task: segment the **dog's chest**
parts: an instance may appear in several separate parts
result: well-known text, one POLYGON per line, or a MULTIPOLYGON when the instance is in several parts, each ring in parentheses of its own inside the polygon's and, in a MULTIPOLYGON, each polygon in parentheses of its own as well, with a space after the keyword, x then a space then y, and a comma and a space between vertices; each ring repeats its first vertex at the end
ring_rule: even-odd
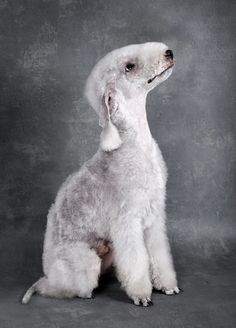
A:
POLYGON ((142 224, 144 229, 150 227, 155 219, 156 219, 163 210, 165 199, 166 188, 167 172, 166 166, 164 161, 160 150, 158 146, 154 143, 152 151, 148 154, 146 154, 143 165, 144 169, 140 174, 143 178, 142 183, 142 187, 140 191, 140 212, 142 216, 142 224))
POLYGON ((129 192, 133 192, 134 191, 144 193, 150 198, 154 193, 154 195, 161 189, 165 188, 166 176, 166 166, 159 148, 153 139, 153 142, 148 150, 144 151, 144 150, 138 147, 128 147, 118 153, 113 159, 110 163, 110 169, 109 180, 115 181, 118 188, 125 189, 129 192))
POLYGON ((153 142, 152 147, 147 151, 134 151, 133 156, 131 163, 127 168, 128 172, 127 172, 130 177, 134 179, 134 186, 133 184, 134 189, 139 188, 143 189, 147 195, 149 199, 153 197, 165 187, 166 179, 166 167, 161 152, 159 148, 155 142, 153 142))
POLYGON ((166 173, 165 164, 158 146, 153 141, 153 146, 149 152, 140 151, 140 149, 130 149, 129 152, 124 153, 120 156, 117 168, 116 174, 114 174, 114 178, 116 181, 117 192, 121 194, 121 199, 126 201, 131 200, 131 204, 137 208, 138 216, 142 218, 144 227, 150 226, 152 223, 154 218, 153 214, 155 211, 156 207, 160 207, 163 202, 165 195, 166 173))

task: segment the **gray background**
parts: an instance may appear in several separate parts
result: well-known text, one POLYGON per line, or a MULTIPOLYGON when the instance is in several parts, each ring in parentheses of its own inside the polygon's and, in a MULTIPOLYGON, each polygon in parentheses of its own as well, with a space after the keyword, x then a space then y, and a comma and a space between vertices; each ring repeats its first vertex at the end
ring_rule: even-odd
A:
POLYGON ((0 132, 1 136, 0 159, 0 268, 1 272, 0 295, 0 327, 207 327, 235 327, 235 297, 234 276, 236 272, 233 258, 235 246, 235 195, 236 154, 235 147, 235 55, 236 1, 151 0, 111 1, 70 0, 20 1, 0 0, 0 132), (131 304, 114 279, 108 278, 103 281, 95 299, 91 301, 76 300, 68 301, 49 300, 35 296, 27 308, 18 303, 24 290, 41 275, 41 257, 47 210, 52 202, 60 185, 68 174, 78 169, 97 150, 100 131, 95 113, 90 109, 83 97, 84 83, 94 64, 110 50, 132 43, 141 43, 149 41, 163 41, 173 50, 177 61, 172 77, 148 96, 147 107, 151 131, 163 152, 169 171, 167 208, 169 220, 168 229, 181 287, 185 290, 180 296, 170 298, 154 293, 154 307, 147 309, 136 308, 131 304))

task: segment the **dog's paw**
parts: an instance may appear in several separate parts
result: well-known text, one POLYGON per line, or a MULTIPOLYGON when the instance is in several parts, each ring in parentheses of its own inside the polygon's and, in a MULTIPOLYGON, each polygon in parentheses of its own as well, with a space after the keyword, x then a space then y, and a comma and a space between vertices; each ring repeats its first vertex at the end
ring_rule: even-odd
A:
POLYGON ((166 287, 161 288, 161 292, 166 295, 174 295, 179 294, 181 290, 176 286, 172 288, 164 288, 166 287))
POLYGON ((153 303, 149 297, 134 296, 132 297, 131 297, 135 305, 139 306, 143 306, 145 307, 153 305, 153 303))
POLYGON ((172 275, 171 275, 163 277, 166 279, 159 279, 159 277, 155 277, 152 282, 153 283, 153 287, 155 290, 160 292, 166 295, 175 295, 180 293, 181 289, 177 286, 177 282, 175 277, 172 275))
POLYGON ((140 306, 144 306, 146 307, 152 305, 151 296, 152 290, 152 286, 151 281, 150 281, 148 276, 145 276, 140 279, 136 281, 135 282, 131 280, 125 289, 126 289, 127 294, 133 301, 135 305, 140 306))

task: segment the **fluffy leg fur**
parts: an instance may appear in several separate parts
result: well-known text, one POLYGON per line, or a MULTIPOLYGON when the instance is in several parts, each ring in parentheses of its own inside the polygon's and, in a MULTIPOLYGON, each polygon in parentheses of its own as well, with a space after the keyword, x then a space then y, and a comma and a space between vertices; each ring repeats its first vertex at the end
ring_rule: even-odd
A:
POLYGON ((146 306, 151 305, 151 297, 152 287, 149 275, 149 270, 148 255, 144 244, 142 227, 139 224, 138 220, 132 220, 132 217, 126 217, 124 220, 125 224, 119 224, 113 231, 113 240, 114 260, 118 278, 126 292, 136 305, 141 305, 146 306))
POLYGON ((90 249, 89 245, 82 242, 79 242, 74 245, 68 245, 62 249, 58 249, 58 254, 56 258, 50 266, 46 276, 40 279, 28 290, 22 300, 23 304, 27 304, 35 291, 44 296, 59 298, 68 298, 72 297, 91 298, 93 289, 97 287, 98 283, 98 279, 101 271, 101 260, 96 253, 94 249, 90 249))
POLYGON ((146 230, 145 236, 146 244, 149 255, 153 287, 158 290, 162 290, 167 295, 179 293, 179 290, 177 286, 176 274, 174 269, 173 262, 168 239, 166 232, 164 216, 156 220, 151 227, 146 230))

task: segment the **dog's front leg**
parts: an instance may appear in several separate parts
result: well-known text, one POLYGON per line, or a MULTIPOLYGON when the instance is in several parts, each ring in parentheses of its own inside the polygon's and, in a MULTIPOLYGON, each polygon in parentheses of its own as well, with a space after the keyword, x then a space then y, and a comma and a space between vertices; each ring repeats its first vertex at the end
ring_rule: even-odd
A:
POLYGON ((152 283, 154 288, 163 292, 168 295, 174 294, 178 294, 180 290, 177 285, 176 274, 173 263, 171 252, 167 235, 166 231, 165 220, 165 213, 162 215, 158 215, 153 223, 151 227, 147 228, 145 232, 145 241, 147 249, 149 254, 151 274, 152 283))
POLYGON ((143 232, 140 221, 129 213, 129 215, 124 215, 118 219, 118 221, 112 226, 112 239, 114 251, 114 261, 118 278, 129 297, 132 299, 135 305, 140 305, 147 306, 152 304, 151 299, 152 286, 149 274, 149 265, 148 254, 144 243, 143 232))

